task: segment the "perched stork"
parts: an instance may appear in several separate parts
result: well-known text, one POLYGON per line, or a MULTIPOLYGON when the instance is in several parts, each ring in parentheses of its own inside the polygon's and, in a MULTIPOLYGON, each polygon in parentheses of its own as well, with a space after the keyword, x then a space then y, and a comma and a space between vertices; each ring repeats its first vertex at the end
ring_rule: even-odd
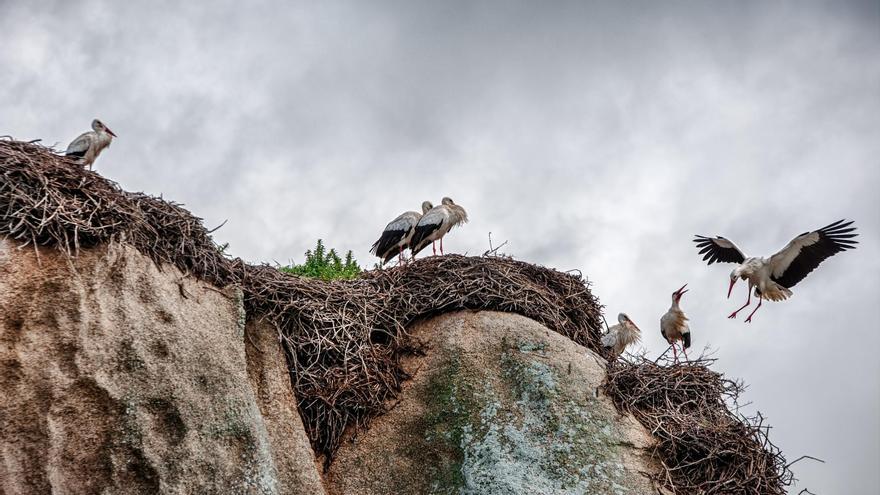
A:
POLYGON ((387 224, 380 238, 373 244, 370 252, 382 259, 381 264, 389 262, 395 255, 399 255, 401 262, 403 259, 403 251, 407 249, 415 231, 416 225, 423 215, 433 208, 432 202, 426 201, 422 202, 422 214, 411 210, 403 213, 387 224))
POLYGON ((91 126, 93 131, 83 133, 70 143, 65 153, 66 156, 71 156, 82 159, 82 166, 88 166, 90 170, 94 162, 100 153, 111 144, 112 138, 117 136, 109 128, 98 119, 93 119, 91 126))
POLYGON ((608 332, 601 337, 601 342, 604 348, 609 348, 613 354, 615 359, 621 355, 627 346, 640 341, 640 330, 628 316, 625 312, 618 315, 618 323, 609 328, 608 332))
POLYGON ((415 232, 410 243, 413 257, 431 242, 435 256, 437 248, 433 246, 434 241, 440 240, 440 251, 442 256, 443 252, 442 239, 454 226, 468 222, 467 212, 462 207, 454 203, 450 197, 444 197, 439 205, 426 212, 418 222, 415 228, 415 232))
POLYGON ((836 253, 855 248, 858 241, 851 240, 857 236, 856 227, 849 227, 854 221, 839 220, 820 229, 799 235, 792 240, 781 250, 768 258, 762 257, 747 257, 730 241, 723 237, 719 236, 713 238, 697 235, 694 240, 704 259, 710 265, 715 262, 726 262, 740 264, 731 272, 728 293, 728 299, 738 278, 748 281, 748 300, 744 305, 729 315, 728 318, 735 318, 739 311, 750 305, 753 286, 755 295, 759 298, 759 303, 745 321, 751 322, 752 317, 761 306, 764 299, 779 301, 789 298, 792 294, 791 288, 801 281, 823 261, 836 253))
POLYGON ((686 284, 672 294, 672 303, 670 308, 660 319, 661 334, 664 338, 672 347, 674 354, 674 358, 677 362, 676 342, 682 341, 682 350, 687 360, 686 349, 691 346, 691 339, 689 327, 687 323, 688 319, 680 308, 679 305, 681 298, 688 290, 686 284))

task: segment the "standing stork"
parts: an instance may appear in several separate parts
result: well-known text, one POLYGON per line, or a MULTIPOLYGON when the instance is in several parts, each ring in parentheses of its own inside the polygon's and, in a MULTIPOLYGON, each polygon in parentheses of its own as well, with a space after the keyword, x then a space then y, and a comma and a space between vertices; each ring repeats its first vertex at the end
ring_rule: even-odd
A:
POLYGON ((83 133, 71 142, 65 152, 65 156, 72 156, 81 159, 83 166, 88 166, 90 171, 94 162, 100 153, 111 144, 112 138, 117 136, 109 128, 98 119, 93 119, 91 126, 93 131, 83 133))
POLYGON ((626 313, 619 313, 618 318, 618 324, 612 326, 608 330, 601 338, 601 343, 604 348, 610 349, 615 359, 619 357, 624 351, 626 347, 640 340, 640 330, 628 316, 626 313))
POLYGON ((680 308, 679 304, 682 296, 690 289, 684 288, 688 285, 686 284, 672 293, 672 303, 670 308, 660 319, 661 334, 664 338, 672 347, 675 361, 678 362, 676 347, 678 341, 682 341, 682 350, 687 360, 686 349, 691 346, 691 339, 689 327, 687 323, 688 318, 680 308))
POLYGON ((789 298, 792 294, 791 288, 801 281, 823 261, 836 253, 855 248, 858 241, 851 240, 857 236, 856 227, 849 227, 854 221, 839 220, 820 229, 810 232, 806 232, 794 238, 784 248, 768 258, 762 257, 746 257, 735 244, 723 237, 719 236, 713 238, 697 235, 694 240, 704 259, 710 265, 715 262, 736 263, 740 265, 731 272, 728 293, 729 299, 737 279, 748 280, 748 300, 744 305, 729 315, 728 318, 735 318, 740 311, 750 305, 753 286, 755 295, 759 298, 759 303, 744 322, 751 322, 752 317, 761 306, 764 299, 779 301, 789 298))
POLYGON ((433 244, 436 240, 440 240, 440 251, 442 256, 443 252, 442 238, 455 226, 468 222, 467 212, 460 206, 454 203, 450 197, 443 197, 439 205, 426 212, 418 222, 415 228, 415 232, 410 243, 413 257, 431 242, 436 256, 436 248, 433 244))
POLYGON ((403 251, 407 249, 415 231, 416 225, 423 215, 433 208, 432 202, 427 201, 422 202, 422 214, 411 210, 403 213, 387 224, 380 238, 373 244, 370 252, 382 259, 381 264, 389 262, 397 254, 401 262, 403 261, 403 251))

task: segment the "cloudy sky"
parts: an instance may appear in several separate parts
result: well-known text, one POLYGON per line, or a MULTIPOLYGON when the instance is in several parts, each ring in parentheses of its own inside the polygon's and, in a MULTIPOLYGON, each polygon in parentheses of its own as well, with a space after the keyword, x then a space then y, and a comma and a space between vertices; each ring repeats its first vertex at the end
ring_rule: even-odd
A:
POLYGON ((691 290, 684 299, 697 348, 712 347, 718 369, 749 384, 745 399, 770 419, 773 439, 792 460, 807 453, 828 463, 797 463, 798 487, 825 494, 860 494, 880 485, 880 275, 880 6, 878 2, 577 2, 152 2, 0 0, 0 133, 64 146, 98 116, 120 136, 98 161, 97 170, 130 190, 141 190, 183 203, 212 226, 229 221, 216 235, 235 254, 251 261, 298 261, 318 237, 372 265, 368 250, 386 222, 401 212, 448 195, 469 210, 471 222, 446 238, 447 251, 476 254, 488 249, 488 232, 515 257, 562 269, 582 269, 612 316, 625 310, 645 332, 644 345, 652 355, 664 351, 657 320, 668 307, 670 292, 687 281, 691 290), (791 301, 763 306, 750 326, 724 317, 747 297, 743 286, 724 299, 730 265, 704 267, 690 241, 694 233, 726 235, 751 255, 771 254, 795 235, 841 218, 855 219, 861 233, 859 249, 832 258, 795 288, 791 301))

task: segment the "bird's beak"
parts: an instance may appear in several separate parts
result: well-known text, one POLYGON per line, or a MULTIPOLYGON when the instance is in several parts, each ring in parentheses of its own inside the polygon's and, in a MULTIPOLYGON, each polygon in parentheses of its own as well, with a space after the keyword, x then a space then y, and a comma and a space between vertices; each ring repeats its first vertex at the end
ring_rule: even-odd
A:
POLYGON ((679 298, 690 289, 685 289, 685 288, 687 285, 687 283, 680 288, 680 289, 679 288, 676 292, 679 298))
POLYGON ((113 132, 113 131, 106 127, 105 128, 105 129, 111 136, 116 137, 118 136, 113 132))
POLYGON ((730 298, 732 292, 732 288, 733 288, 736 282, 736 279, 732 279, 730 282, 728 293, 727 297, 730 298))

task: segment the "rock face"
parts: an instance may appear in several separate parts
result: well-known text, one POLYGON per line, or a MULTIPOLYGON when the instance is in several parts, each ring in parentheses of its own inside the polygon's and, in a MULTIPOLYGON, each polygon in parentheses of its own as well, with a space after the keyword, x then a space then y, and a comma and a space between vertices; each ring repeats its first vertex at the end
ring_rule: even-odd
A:
POLYGON ((152 261, 131 248, 116 244, 84 251, 72 262, 54 250, 25 248, 0 239, 0 494, 180 493, 321 494, 323 490, 310 447, 295 407, 284 358, 273 331, 261 325, 246 324, 239 290, 222 291, 163 265, 161 272, 152 261))
POLYGON ((411 359, 405 366, 414 377, 406 386, 397 405, 352 442, 344 442, 327 478, 329 494, 558 494, 657 494, 645 474, 659 471, 646 452, 652 441, 649 433, 630 416, 620 416, 609 400, 595 393, 604 376, 604 359, 529 319, 517 315, 488 312, 459 312, 424 321, 411 329, 414 336, 428 345, 426 356, 411 359))

